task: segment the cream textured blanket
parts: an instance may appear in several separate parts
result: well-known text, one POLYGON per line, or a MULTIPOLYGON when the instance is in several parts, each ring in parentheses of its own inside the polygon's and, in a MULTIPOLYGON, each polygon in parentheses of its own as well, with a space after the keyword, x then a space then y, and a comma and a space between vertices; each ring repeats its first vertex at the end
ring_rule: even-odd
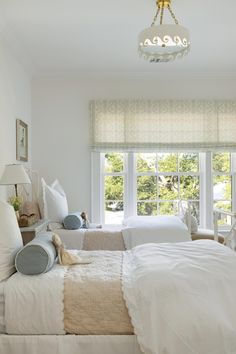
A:
POLYGON ((83 245, 83 250, 91 251, 94 250, 99 250, 120 251, 124 251, 125 247, 122 233, 121 231, 117 231, 95 230, 87 230, 86 232, 85 230, 83 245))
POLYGON ((111 335, 118 334, 133 334, 133 329, 123 297, 121 280, 122 276, 122 270, 123 252, 95 251, 90 251, 89 256, 92 262, 87 265, 80 265, 69 267, 64 279, 64 326, 66 333, 77 334, 111 335))

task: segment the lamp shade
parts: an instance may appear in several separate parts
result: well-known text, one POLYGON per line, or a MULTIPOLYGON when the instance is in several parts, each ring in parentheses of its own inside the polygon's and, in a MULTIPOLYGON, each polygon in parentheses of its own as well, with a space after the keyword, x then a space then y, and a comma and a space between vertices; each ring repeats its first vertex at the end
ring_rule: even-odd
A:
POLYGON ((13 164, 9 165, 6 165, 2 176, 0 179, 0 184, 3 185, 10 185, 25 184, 29 184, 31 183, 30 179, 25 170, 23 166, 19 164, 13 164))

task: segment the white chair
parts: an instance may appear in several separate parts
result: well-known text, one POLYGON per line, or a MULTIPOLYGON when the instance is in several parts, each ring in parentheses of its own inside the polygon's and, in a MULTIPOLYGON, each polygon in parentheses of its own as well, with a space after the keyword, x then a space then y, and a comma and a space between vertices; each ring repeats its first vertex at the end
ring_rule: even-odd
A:
POLYGON ((186 222, 189 232, 190 230, 192 240, 194 241, 201 240, 207 240, 207 239, 211 240, 215 240, 221 244, 225 244, 225 239, 224 235, 220 234, 218 228, 217 230, 207 229, 197 228, 199 229, 195 232, 194 233, 191 229, 191 221, 192 207, 191 202, 187 201, 181 201, 180 199, 179 203, 179 207, 180 213, 181 214, 186 216, 186 222))
POLYGON ((232 218, 232 221, 230 229, 224 237, 225 239, 224 243, 226 246, 232 248, 233 250, 235 246, 234 243, 234 238, 236 231, 236 213, 234 212, 225 211, 220 209, 216 209, 213 211, 214 225, 214 238, 217 242, 219 238, 219 232, 218 221, 221 217, 222 216, 228 216, 232 218))

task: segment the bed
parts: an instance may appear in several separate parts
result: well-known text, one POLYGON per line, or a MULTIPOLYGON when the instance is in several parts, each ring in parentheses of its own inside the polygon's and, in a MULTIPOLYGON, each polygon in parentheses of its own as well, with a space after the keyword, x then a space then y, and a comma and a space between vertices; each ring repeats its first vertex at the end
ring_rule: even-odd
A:
MULTIPOLYGON (((12 271, 5 282, 1 283, 0 292, 4 294, 4 317, 2 327, 6 334, 0 334, 0 354, 45 354, 49 353, 62 354, 68 353, 73 354, 187 354, 191 353, 204 354, 236 354, 236 273, 231 270, 236 268, 236 255, 232 250, 214 241, 205 240, 192 242, 188 239, 176 240, 167 242, 147 243, 136 245, 128 250, 73 251, 92 261, 88 264, 66 267, 56 264, 47 273, 36 276, 27 276, 12 271)), ((128 242, 132 241, 129 236, 137 242, 145 237, 151 240, 157 235, 152 228, 137 229, 129 227, 128 242)), ((5 229, 5 234, 12 226, 12 219, 5 229)), ((0 235, 4 232, 0 223, 0 235)), ((178 236, 178 229, 173 230, 178 236)))
POLYGON ((85 267, 77 266, 70 269, 70 282, 66 284, 68 270, 57 266, 47 273, 37 278, 23 276, 17 273, 11 276, 5 285, 5 320, 7 336, 1 335, 0 340, 1 353, 16 353, 12 348, 17 345, 17 353, 29 353, 30 345, 34 346, 34 353, 42 353, 41 340, 48 348, 56 342, 53 353, 62 353, 66 348, 73 354, 81 347, 80 353, 100 353, 99 347, 95 343, 100 342, 101 353, 106 353, 106 347, 113 353, 118 353, 122 346, 122 353, 138 353, 157 354, 161 353, 174 354, 204 353, 227 354, 236 352, 236 316, 235 318, 236 275, 228 271, 236 266, 236 257, 233 251, 213 241, 202 241, 174 244, 147 244, 138 246, 129 251, 81 251, 83 256, 90 256, 94 261, 85 267), (76 291, 79 296, 70 298, 76 291), (37 293, 37 307, 35 307, 35 297, 37 293), (201 351, 197 351, 200 343, 201 351), (140 350, 137 341, 142 346, 140 350), (4 346, 8 351, 3 352, 4 346))

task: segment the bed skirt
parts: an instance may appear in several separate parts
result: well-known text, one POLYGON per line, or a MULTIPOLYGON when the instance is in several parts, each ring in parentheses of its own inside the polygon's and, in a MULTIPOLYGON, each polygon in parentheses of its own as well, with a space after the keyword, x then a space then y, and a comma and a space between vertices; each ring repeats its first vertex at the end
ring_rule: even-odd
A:
POLYGON ((63 354, 67 353, 72 354, 143 354, 140 349, 135 335, 113 335, 115 336, 103 335, 94 336, 86 335, 82 336, 78 335, 40 335, 36 336, 10 335, 0 335, 0 354, 63 354))

